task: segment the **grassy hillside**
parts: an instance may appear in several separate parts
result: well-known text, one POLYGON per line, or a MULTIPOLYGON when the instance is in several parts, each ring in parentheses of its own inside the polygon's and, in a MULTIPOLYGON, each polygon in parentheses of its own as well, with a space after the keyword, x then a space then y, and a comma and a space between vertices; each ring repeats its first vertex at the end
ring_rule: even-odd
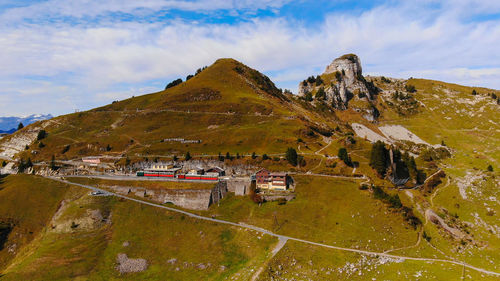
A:
POLYGON ((269 237, 236 228, 196 220, 183 215, 111 197, 94 197, 88 195, 88 189, 62 187, 58 183, 36 177, 24 175, 8 177, 0 196, 1 216, 7 216, 13 214, 17 216, 20 225, 26 227, 35 223, 38 229, 32 228, 34 238, 27 242, 25 248, 21 251, 1 271, 1 280, 88 280, 156 280, 163 278, 170 280, 220 280, 232 276, 236 276, 246 279, 252 274, 251 269, 257 268, 265 257, 270 247, 276 240, 269 237), (66 192, 63 205, 57 211, 57 204, 50 208, 35 204, 18 205, 23 199, 32 202, 41 197, 35 190, 39 190, 49 196, 55 192, 54 188, 60 188, 66 192), (147 270, 135 273, 121 273, 116 269, 118 255, 123 253, 132 259, 144 259, 147 263, 147 270), (2 197, 3 191, 11 189, 10 182, 15 180, 35 192, 12 192, 9 198, 2 197), (9 206, 8 211, 2 206, 9 206))
POLYGON ((229 152, 233 154, 270 153, 283 153, 287 147, 295 144, 298 138, 313 142, 318 138, 318 133, 310 133, 312 128, 322 127, 327 131, 337 126, 334 115, 327 116, 306 108, 289 94, 284 94, 264 75, 232 59, 221 59, 189 80, 179 85, 160 92, 131 98, 92 110, 56 117, 50 121, 45 129, 47 137, 41 140, 35 140, 25 152, 21 153, 20 157, 49 161, 54 154, 57 159, 71 159, 89 155, 109 154, 114 155, 126 155, 132 158, 142 155, 175 155, 182 156, 189 150, 192 154, 215 154, 229 152), (163 142, 167 138, 184 138, 190 140, 200 140, 200 143, 188 144, 177 142, 163 142))

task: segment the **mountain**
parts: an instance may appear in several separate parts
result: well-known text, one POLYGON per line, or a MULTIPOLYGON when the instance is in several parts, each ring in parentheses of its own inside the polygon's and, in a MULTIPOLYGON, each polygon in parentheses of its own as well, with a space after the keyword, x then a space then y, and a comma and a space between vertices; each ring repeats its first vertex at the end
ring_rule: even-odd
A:
POLYGON ((24 173, 0 178, 0 280, 124 279, 211 280, 460 280, 497 280, 500 272, 500 225, 498 220, 500 191, 500 139, 499 90, 471 87, 424 79, 363 76, 360 58, 351 53, 332 60, 323 73, 311 75, 299 84, 299 96, 277 89, 273 82, 260 72, 232 59, 221 59, 182 83, 173 83, 167 90, 119 101, 94 109, 36 122, 0 140, 0 154, 9 170, 18 165, 8 158, 31 159, 36 165, 24 173), (293 179, 292 199, 263 202, 256 195, 242 196, 231 193, 205 210, 185 210, 166 202, 160 206, 151 205, 157 191, 126 192, 129 187, 155 185, 154 181, 132 181, 121 178, 102 178, 70 177, 77 168, 83 174, 103 170, 83 167, 81 157, 101 154, 107 171, 143 167, 155 162, 168 162, 175 159, 192 168, 202 165, 223 166, 231 183, 248 180, 250 175, 261 168, 289 172, 293 179), (88 190, 70 183, 87 184, 109 190, 125 189, 123 197, 90 195, 88 190), (66 183, 31 174, 50 174, 68 179, 66 183), (47 166, 53 155, 60 169, 54 172, 47 166), (295 151, 298 165, 290 165, 295 151), (182 161, 188 151, 194 159, 182 161), (54 264, 64 265, 54 270, 54 264))
POLYGON ((53 118, 53 116, 49 114, 45 115, 41 114, 34 114, 29 116, 21 117, 0 117, 0 133, 12 133, 16 131, 19 124, 19 123, 23 123, 24 127, 30 124, 38 121, 45 120, 53 118))

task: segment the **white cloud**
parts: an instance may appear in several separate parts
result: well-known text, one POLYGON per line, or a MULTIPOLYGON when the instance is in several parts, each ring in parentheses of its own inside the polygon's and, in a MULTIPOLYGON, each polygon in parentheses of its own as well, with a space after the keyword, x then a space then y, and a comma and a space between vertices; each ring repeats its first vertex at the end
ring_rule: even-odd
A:
POLYGON ((471 17, 485 12, 500 11, 500 5, 493 1, 475 1, 443 2, 440 7, 427 8, 436 1, 412 1, 394 6, 383 5, 360 14, 330 13, 319 26, 307 27, 292 19, 280 18, 255 19, 234 24, 202 24, 178 20, 146 22, 101 22, 85 24, 72 24, 61 22, 53 24, 29 24, 7 25, 4 19, 15 16, 25 18, 30 16, 59 14, 75 16, 96 15, 112 11, 133 12, 142 9, 156 9, 175 6, 186 10, 251 9, 258 7, 279 7, 288 1, 217 1, 170 1, 150 0, 133 3, 126 1, 107 1, 100 5, 95 1, 60 1, 52 0, 41 4, 7 11, 0 16, 0 50, 0 85, 8 85, 0 90, 0 110, 1 114, 53 113, 57 114, 96 106, 117 99, 161 89, 171 79, 185 76, 201 66, 210 64, 219 57, 233 57, 255 68, 271 74, 279 86, 295 89, 298 82, 308 76, 322 71, 331 60, 344 53, 355 52, 362 58, 364 72, 399 77, 421 77, 439 79, 451 82, 500 88, 500 80, 496 79, 500 65, 500 53, 496 50, 500 42, 500 20, 493 19, 481 21, 464 20, 464 15, 471 17), (29 100, 20 101, 17 97, 29 95, 29 100), (37 77, 36 82, 28 77, 37 77), (52 96, 51 103, 45 101, 52 96), (47 80, 45 84, 38 80, 47 80))

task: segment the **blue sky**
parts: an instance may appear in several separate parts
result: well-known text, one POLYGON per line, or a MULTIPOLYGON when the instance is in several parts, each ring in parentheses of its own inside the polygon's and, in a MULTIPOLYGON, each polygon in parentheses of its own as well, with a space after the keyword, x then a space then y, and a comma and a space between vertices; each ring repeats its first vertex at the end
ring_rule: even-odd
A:
POLYGON ((50 113, 55 115, 93 108, 116 100, 160 90, 171 80, 191 74, 199 67, 212 64, 219 57, 232 57, 267 74, 280 88, 288 88, 295 92, 299 81, 310 75, 321 73, 333 59, 345 53, 356 53, 361 57, 364 74, 391 76, 399 78, 422 77, 468 85, 500 89, 500 1, 484 0, 410 1, 334 1, 248 0, 238 1, 216 0, 147 0, 137 1, 115 0, 102 1, 90 0, 52 0, 24 1, 0 0, 0 109, 0 116, 50 113))

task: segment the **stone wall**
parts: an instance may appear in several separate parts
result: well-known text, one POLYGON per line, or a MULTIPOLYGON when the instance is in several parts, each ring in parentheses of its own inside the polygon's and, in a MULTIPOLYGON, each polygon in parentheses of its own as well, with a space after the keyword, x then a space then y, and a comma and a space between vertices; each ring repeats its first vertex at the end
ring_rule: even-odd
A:
POLYGON ((122 195, 134 195, 138 197, 146 198, 155 202, 163 204, 166 203, 170 203, 183 208, 197 210, 207 210, 211 204, 217 204, 227 193, 227 183, 224 181, 220 181, 211 189, 194 190, 192 189, 178 189, 156 190, 148 189, 141 187, 111 186, 102 186, 122 195))
POLYGON ((229 192, 234 192, 236 196, 243 196, 247 194, 248 194, 250 188, 251 182, 250 177, 239 177, 237 178, 229 178, 227 181, 227 188, 229 192))

